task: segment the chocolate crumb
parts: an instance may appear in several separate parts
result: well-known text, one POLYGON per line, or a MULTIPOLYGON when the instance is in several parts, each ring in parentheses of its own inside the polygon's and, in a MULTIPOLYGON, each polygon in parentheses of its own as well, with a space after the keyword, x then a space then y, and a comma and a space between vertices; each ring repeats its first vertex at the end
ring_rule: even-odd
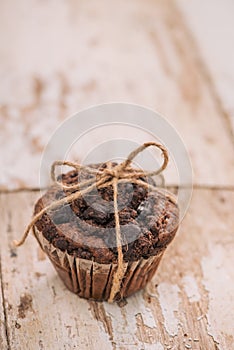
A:
POLYGON ((15 325, 15 327, 16 329, 20 329, 21 327, 21 326, 16 320, 15 325))

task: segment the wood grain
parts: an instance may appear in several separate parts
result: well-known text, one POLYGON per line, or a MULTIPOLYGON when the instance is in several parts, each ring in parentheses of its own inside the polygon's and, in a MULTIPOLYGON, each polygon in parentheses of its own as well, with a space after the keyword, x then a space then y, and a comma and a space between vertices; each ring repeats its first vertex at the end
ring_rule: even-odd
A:
MULTIPOLYGON (((213 186, 218 185, 229 186, 233 185, 234 154, 231 137, 211 84, 203 67, 198 47, 195 42, 182 15, 172 0, 141 1, 129 0, 127 6, 125 0, 115 1, 102 0, 95 5, 85 1, 73 1, 56 3, 52 0, 39 2, 35 0, 28 7, 28 0, 24 0, 17 4, 12 0, 3 0, 0 5, 0 31, 1 35, 0 54, 0 73, 1 83, 0 100, 1 136, 0 147, 5 150, 1 160, 3 169, 0 182, 1 188, 13 188, 38 187, 38 177, 41 155, 45 146, 56 128, 65 118, 90 105, 113 101, 129 102, 147 106, 156 110, 165 115, 168 120, 179 132, 185 143, 192 161, 194 172, 194 180, 196 184, 213 186), (16 154, 21 156, 19 161, 15 161, 16 154)), ((77 150, 78 160, 85 151, 77 150)))
MULTIPOLYGON (((220 1, 150 0, 120 0, 92 2, 71 0, 66 2, 44 1, 23 1, 3 0, 0 4, 0 158, 1 163, 0 186, 0 205, 1 228, 0 239, 0 350, 71 349, 91 350, 99 347, 105 350, 187 350, 231 350, 234 343, 234 302, 233 213, 234 143, 233 64, 234 57, 233 40, 233 3, 229 0, 220 1), (180 231, 163 258, 158 271, 146 289, 119 304, 99 303, 78 298, 67 290, 33 237, 29 238, 23 247, 16 249, 11 245, 14 238, 19 238, 31 216, 34 203, 40 192, 29 190, 39 186, 38 178, 41 155, 54 130, 69 116, 84 108, 109 101, 128 102, 146 106, 162 113, 179 132, 189 153, 194 171, 194 191, 189 211, 182 223, 180 231), (11 188, 19 192, 10 193, 11 188)), ((73 155, 79 159, 96 142, 94 138, 73 155)), ((166 175, 169 185, 175 182, 169 171, 166 175)), ((103 129, 100 140, 112 134, 103 129)))
POLYGON ((195 39, 204 64, 208 73, 211 84, 213 87, 213 92, 219 101, 220 107, 224 118, 226 118, 230 134, 234 141, 234 104, 233 100, 234 82, 234 70, 233 66, 234 56, 234 33, 233 16, 234 6, 233 2, 229 0, 225 0, 221 2, 217 0, 208 0, 205 4, 200 1, 193 0, 189 1, 183 0, 176 1, 182 11, 187 24, 195 39))
POLYGON ((1 261, 0 264, 0 287, 1 285, 0 294, 0 349, 7 349, 7 345, 6 328, 6 323, 4 306, 3 302, 4 296, 3 298, 4 291, 3 287, 4 288, 2 279, 1 266, 1 261))
POLYGON ((96 349, 97 344, 104 349, 215 349, 230 350, 233 343, 234 317, 231 311, 234 307, 233 300, 234 287, 233 282, 233 250, 234 246, 233 231, 233 214, 232 205, 234 198, 234 191, 212 190, 194 190, 190 210, 182 223, 179 233, 167 251, 156 275, 144 291, 136 294, 121 305, 85 301, 69 292, 60 281, 49 261, 40 250, 35 239, 31 236, 24 246, 15 250, 11 244, 13 238, 18 238, 22 232, 30 217, 34 203, 39 193, 23 192, 1 195, 1 217, 2 229, 1 240, 2 274, 4 282, 4 303, 6 311, 10 349, 54 349, 55 344, 60 344, 60 349, 96 349), (23 207, 23 211, 15 210, 23 207))

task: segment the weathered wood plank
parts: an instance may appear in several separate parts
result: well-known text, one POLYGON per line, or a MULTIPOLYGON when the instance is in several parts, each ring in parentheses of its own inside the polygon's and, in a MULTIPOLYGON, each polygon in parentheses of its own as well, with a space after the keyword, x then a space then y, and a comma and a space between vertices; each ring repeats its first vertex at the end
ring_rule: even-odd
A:
POLYGON ((76 347, 82 349, 96 349, 97 344, 104 349, 199 349, 230 350, 233 343, 234 326, 234 317, 231 311, 234 307, 233 300, 234 287, 233 260, 234 239, 233 234, 233 209, 234 191, 195 190, 189 212, 182 224, 179 234, 167 251, 158 272, 145 290, 128 299, 126 305, 119 306, 85 301, 68 292, 58 278, 50 263, 39 249, 34 238, 30 237, 24 246, 16 250, 11 247, 12 238, 18 238, 29 219, 33 204, 39 193, 1 194, 1 212, 2 234, 1 244, 2 268, 10 344, 12 349, 26 348, 31 349, 54 349, 54 344, 60 344, 60 348, 69 349, 76 347))
MULTIPOLYGON (((197 57, 197 48, 188 32, 184 19, 171 0, 141 1, 130 0, 127 6, 125 0, 115 1, 102 0, 96 4, 83 1, 79 2, 73 1, 56 3, 50 0, 46 3, 35 1, 29 12, 28 1, 24 0, 16 5, 14 1, 3 0, 0 5, 0 27, 1 39, 0 50, 1 58, 0 73, 1 87, 0 100, 1 136, 0 147, 5 150, 2 159, 1 187, 21 188, 25 186, 38 186, 38 175, 41 152, 58 124, 68 116, 85 107, 109 101, 131 102, 147 106, 163 113, 174 126, 178 129, 186 144, 193 163, 196 184, 221 185, 233 185, 233 155, 231 139, 210 85, 197 57), (23 155, 19 161, 15 161, 15 154, 23 155)), ((77 152, 78 160, 81 153, 77 152)), ((174 181, 169 176, 168 181, 174 181)))
POLYGON ((60 348, 67 349, 77 348, 84 349, 95 349, 97 342, 106 350, 111 348, 111 341, 109 337, 98 323, 93 320, 90 310, 89 303, 76 297, 68 292, 56 276, 52 267, 38 247, 35 245, 35 241, 31 239, 21 251, 12 249, 11 245, 12 239, 20 233, 25 223, 25 219, 30 217, 30 211, 32 207, 32 200, 37 196, 28 194, 24 194, 5 196, 1 197, 2 219, 4 222, 3 235, 1 243, 2 267, 5 284, 4 288, 5 294, 5 298, 8 314, 8 330, 11 349, 54 349, 56 344, 60 344, 60 348), (23 213, 19 211, 19 207, 23 209, 23 213), (7 233, 7 226, 9 229, 7 233))
POLYGON ((198 190, 194 192, 190 209, 187 216, 182 224, 179 235, 167 252, 165 259, 153 281, 149 286, 149 294, 154 300, 152 306, 160 303, 164 321, 164 327, 169 334, 175 334, 187 344, 191 344, 193 349, 228 349, 233 347, 234 315, 230 311, 233 307, 232 303, 234 290, 232 265, 234 261, 232 252, 234 246, 233 231, 234 227, 232 211, 231 207, 234 199, 234 192, 198 190), (200 340, 193 344, 189 342, 189 338, 200 340), (155 292, 151 292, 156 282, 158 286, 155 292))
POLYGON ((229 119, 229 125, 232 125, 232 138, 234 134, 234 102, 233 98, 234 84, 234 70, 233 66, 234 56, 234 27, 233 18, 234 6, 233 2, 229 0, 225 0, 221 2, 217 0, 208 0, 204 5, 204 2, 195 0, 188 1, 184 0, 177 0, 176 2, 182 11, 188 25, 195 39, 205 66, 205 68, 210 75, 211 81, 215 89, 214 93, 217 93, 219 98, 224 117, 229 119))
POLYGON ((6 327, 5 316, 3 300, 3 286, 1 270, 1 260, 0 262, 0 349, 4 349, 4 350, 8 348, 6 332, 6 327))

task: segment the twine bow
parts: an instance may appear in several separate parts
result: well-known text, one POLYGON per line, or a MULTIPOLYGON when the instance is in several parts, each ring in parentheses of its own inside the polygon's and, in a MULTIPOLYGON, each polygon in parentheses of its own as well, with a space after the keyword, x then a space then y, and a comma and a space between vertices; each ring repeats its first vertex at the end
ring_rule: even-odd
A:
POLYGON ((116 241, 118 256, 118 260, 117 269, 113 277, 113 281, 109 299, 108 301, 112 302, 119 291, 124 274, 122 242, 118 209, 118 204, 117 200, 118 192, 118 183, 125 183, 129 182, 140 185, 152 190, 156 190, 156 187, 147 183, 139 178, 143 176, 152 176, 161 173, 166 167, 168 163, 168 152, 164 146, 155 142, 147 142, 138 147, 129 154, 126 160, 114 167, 108 167, 102 170, 95 169, 88 166, 83 166, 73 162, 65 161, 55 161, 51 167, 51 177, 54 183, 55 183, 64 189, 74 190, 74 192, 64 198, 57 200, 45 207, 35 215, 27 227, 22 237, 19 241, 14 241, 15 246, 21 246, 25 241, 30 231, 36 223, 44 214, 65 204, 71 203, 83 195, 90 192, 95 188, 103 188, 112 185, 113 189, 114 213, 115 221, 116 241), (163 164, 156 171, 143 171, 139 169, 134 169, 134 171, 129 167, 133 159, 140 153, 150 146, 153 146, 161 150, 164 158, 163 164), (68 186, 57 180, 55 172, 57 166, 61 166, 66 165, 72 167, 78 171, 84 170, 89 173, 99 177, 97 181, 95 176, 88 180, 80 182, 77 184, 68 186))

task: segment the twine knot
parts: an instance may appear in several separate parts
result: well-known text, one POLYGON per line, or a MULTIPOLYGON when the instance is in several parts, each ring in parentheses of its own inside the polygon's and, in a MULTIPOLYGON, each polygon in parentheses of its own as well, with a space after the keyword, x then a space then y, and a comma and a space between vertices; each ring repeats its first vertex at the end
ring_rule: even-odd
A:
POLYGON ((131 152, 123 162, 115 166, 111 166, 111 162, 107 163, 107 168, 101 170, 92 168, 88 166, 83 166, 77 163, 66 161, 55 161, 51 167, 51 177, 52 181, 64 189, 68 189, 73 190, 72 193, 64 198, 57 200, 45 207, 35 215, 27 227, 20 241, 14 241, 15 246, 21 246, 25 241, 30 231, 36 223, 44 214, 65 204, 70 204, 83 195, 90 192, 95 188, 103 188, 112 185, 113 189, 113 197, 115 221, 116 241, 118 256, 118 262, 117 269, 113 277, 113 281, 109 299, 107 300, 112 303, 116 295, 120 290, 121 285, 124 274, 124 266, 122 246, 122 241, 118 210, 118 203, 117 199, 118 193, 118 183, 124 183, 129 182, 134 183, 155 191, 157 189, 156 186, 151 185, 140 179, 143 176, 153 176, 159 174, 167 167, 168 161, 168 152, 164 146, 155 142, 148 142, 143 144, 131 152), (139 169, 134 169, 130 167, 131 162, 137 155, 150 146, 153 146, 161 150, 164 158, 163 164, 156 171, 143 171, 139 169), (94 175, 91 179, 79 182, 78 184, 68 186, 58 180, 56 176, 56 166, 68 165, 78 171, 84 170, 90 174, 94 175))
POLYGON ((106 177, 106 175, 110 177, 111 178, 115 178, 119 179, 120 177, 122 168, 120 168, 117 166, 109 169, 108 168, 103 171, 102 176, 105 177, 106 177))

